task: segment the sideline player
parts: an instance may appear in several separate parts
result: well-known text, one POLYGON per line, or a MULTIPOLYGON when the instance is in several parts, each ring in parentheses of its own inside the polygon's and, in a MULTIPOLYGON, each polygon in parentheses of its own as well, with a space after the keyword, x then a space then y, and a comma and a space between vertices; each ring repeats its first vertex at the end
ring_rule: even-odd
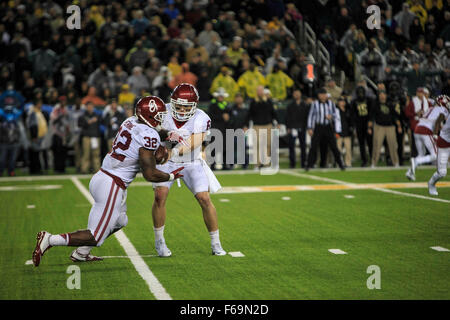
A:
POLYGON ((446 103, 448 98, 447 96, 442 95, 437 97, 435 105, 428 110, 419 121, 414 131, 414 139, 419 156, 411 158, 411 166, 406 173, 406 177, 410 180, 415 181, 415 171, 417 167, 422 164, 431 162, 436 160, 436 153, 437 149, 435 140, 433 136, 439 129, 435 124, 439 122, 438 119, 447 118, 449 114, 446 103), (424 155, 428 149, 429 155, 424 155))
POLYGON ((137 173, 141 169, 145 179, 154 182, 171 181, 182 176, 179 172, 183 169, 182 165, 168 174, 156 169, 155 150, 160 146, 160 136, 156 129, 158 130, 167 112, 165 104, 160 98, 153 96, 146 96, 137 102, 134 116, 130 117, 123 122, 114 140, 111 151, 105 156, 101 168, 92 178, 89 185, 89 190, 95 202, 90 211, 87 230, 81 230, 73 232, 53 235, 46 231, 39 232, 37 236, 37 244, 32 256, 33 264, 38 267, 42 257, 47 250, 54 246, 78 246, 72 253, 70 259, 75 262, 103 260, 102 258, 91 255, 90 251, 95 246, 100 247, 106 238, 127 225, 128 220, 126 202, 127 188, 134 179, 137 173))
MULTIPOLYGON (((182 83, 175 88, 171 95, 170 104, 166 104, 169 114, 162 124, 163 129, 167 130, 171 136, 175 135, 186 143, 179 143, 169 151, 170 155, 168 162, 156 168, 167 173, 184 166, 183 175, 183 181, 195 197, 201 207, 205 224, 210 235, 213 255, 226 255, 220 243, 216 210, 210 198, 210 193, 216 192, 221 186, 206 163, 201 157, 202 144, 211 126, 211 120, 205 112, 196 108, 200 97, 195 87, 190 84, 182 83)), ((171 257, 171 252, 166 245, 164 237, 164 229, 166 217, 166 210, 165 205, 172 182, 153 183, 154 193, 154 200, 152 208, 156 251, 160 257, 171 257)))
MULTIPOLYGON (((437 142, 437 171, 433 174, 428 183, 429 194, 432 195, 437 196, 438 194, 436 187, 437 181, 445 177, 447 173, 447 165, 450 153, 450 118, 447 112, 447 118, 445 119, 445 123, 440 132, 437 142)), ((445 106, 450 111, 450 97, 446 96, 440 96, 437 100, 441 99, 440 104, 445 106)))

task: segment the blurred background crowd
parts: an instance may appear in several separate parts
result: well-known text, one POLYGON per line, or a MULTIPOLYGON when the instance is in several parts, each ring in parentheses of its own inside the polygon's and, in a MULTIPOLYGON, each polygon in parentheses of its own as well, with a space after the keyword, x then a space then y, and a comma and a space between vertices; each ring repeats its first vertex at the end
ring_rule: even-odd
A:
MULTIPOLYGON (((10 0, 0 3, 0 174, 15 175, 16 167, 28 168, 31 175, 49 171, 65 172, 67 166, 75 167, 77 172, 88 173, 98 169, 102 158, 108 151, 122 121, 132 114, 135 101, 143 95, 158 95, 167 103, 172 89, 184 82, 194 84, 199 91, 201 108, 207 111, 216 129, 280 128, 280 146, 289 152, 289 166, 313 167, 314 163, 307 163, 307 152, 312 141, 307 135, 311 104, 323 90, 338 109, 340 122, 335 128, 338 148, 346 167, 379 164, 380 150, 384 150, 386 164, 398 166, 416 153, 412 132, 417 121, 433 103, 432 97, 438 94, 450 94, 450 0, 311 0, 307 1, 255 0, 224 1, 185 0, 63 1, 10 0), (381 29, 367 29, 367 7, 374 4, 381 8, 381 29), (66 23, 70 14, 65 11, 71 5, 77 5, 81 12, 81 29, 68 30, 66 23)), ((319 141, 320 145, 320 167, 334 166, 336 161, 323 143, 319 141)))

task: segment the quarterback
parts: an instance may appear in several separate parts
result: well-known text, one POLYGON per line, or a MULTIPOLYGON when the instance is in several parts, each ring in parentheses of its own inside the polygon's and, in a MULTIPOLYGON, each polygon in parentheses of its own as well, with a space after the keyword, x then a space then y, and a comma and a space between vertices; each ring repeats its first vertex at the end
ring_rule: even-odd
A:
MULTIPOLYGON (((433 174, 428 183, 429 194, 437 196, 438 194, 436 187, 436 182, 445 177, 447 173, 447 165, 450 153, 450 118, 448 112, 444 124, 440 132, 437 142, 437 171, 433 174)), ((448 111, 450 108, 450 99, 447 95, 438 97, 437 102, 441 105, 445 105, 448 111)))
MULTIPOLYGON (((226 255, 220 243, 216 210, 210 198, 210 193, 218 191, 221 187, 210 168, 202 158, 201 153, 202 144, 211 126, 211 121, 208 115, 197 107, 199 96, 195 87, 190 84, 182 83, 175 88, 171 95, 170 103, 165 105, 169 114, 162 123, 162 128, 169 132, 170 141, 177 140, 184 143, 179 143, 169 150, 169 161, 156 167, 163 172, 172 172, 184 167, 182 180, 193 194, 202 209, 204 221, 211 238, 212 255, 226 255)), ((154 192, 154 200, 152 208, 152 214, 155 238, 155 248, 160 257, 170 257, 171 253, 166 244, 164 237, 164 230, 166 215, 165 203, 174 180, 153 184, 154 192)))
POLYGON ((100 247, 108 236, 126 226, 128 222, 126 200, 127 188, 134 179, 138 171, 141 170, 145 179, 152 182, 160 182, 171 181, 183 176, 179 173, 184 168, 180 166, 170 172, 162 172, 156 168, 157 159, 155 153, 161 143, 158 130, 167 112, 165 104, 160 98, 153 96, 146 96, 137 102, 134 116, 130 117, 123 122, 114 140, 111 151, 105 156, 101 168, 90 180, 89 190, 95 202, 90 211, 87 229, 73 232, 53 235, 46 231, 42 231, 37 234, 37 243, 32 256, 33 264, 38 267, 42 257, 47 250, 54 246, 77 246, 69 258, 75 262, 102 260, 102 258, 91 255, 90 251, 95 246, 100 247))
POLYGON ((415 171, 417 167, 422 164, 435 161, 437 157, 436 153, 437 151, 436 142, 433 136, 439 129, 439 125, 435 124, 441 122, 438 120, 448 118, 449 113, 448 106, 448 96, 442 95, 436 98, 435 106, 429 108, 428 110, 419 121, 414 131, 414 138, 419 156, 411 158, 411 166, 406 173, 406 177, 410 180, 415 181, 415 171), (429 155, 425 155, 426 150, 428 149, 429 155))

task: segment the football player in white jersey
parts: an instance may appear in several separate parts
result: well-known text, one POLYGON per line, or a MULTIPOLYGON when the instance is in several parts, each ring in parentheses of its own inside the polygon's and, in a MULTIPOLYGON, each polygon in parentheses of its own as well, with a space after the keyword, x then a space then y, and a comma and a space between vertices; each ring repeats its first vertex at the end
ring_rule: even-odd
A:
POLYGON ((418 165, 435 161, 437 156, 437 148, 435 138, 432 136, 439 130, 435 130, 438 119, 447 118, 450 113, 445 105, 445 96, 440 96, 436 99, 434 107, 430 107, 426 113, 422 117, 419 121, 414 131, 414 139, 419 156, 411 158, 411 166, 406 173, 406 177, 410 180, 415 181, 415 171, 418 165), (427 149, 430 155, 425 155, 427 149))
MULTIPOLYGON (((210 193, 216 192, 221 186, 208 166, 201 156, 201 150, 202 144, 211 126, 211 120, 205 112, 196 107, 200 97, 195 87, 190 84, 182 83, 176 87, 172 93, 170 103, 166 105, 169 114, 162 123, 162 128, 168 131, 170 136, 179 137, 179 141, 183 141, 170 150, 170 156, 168 162, 156 168, 167 173, 184 166, 183 175, 183 181, 195 197, 202 209, 204 221, 211 238, 212 255, 225 255, 226 253, 223 249, 220 242, 217 215, 216 210, 210 198, 210 193)), ((164 237, 164 230, 166 215, 165 203, 173 181, 153 183, 154 193, 154 199, 152 210, 155 238, 155 245, 158 256, 167 257, 171 256, 171 252, 166 245, 164 237)))
MULTIPOLYGON (((447 173, 447 165, 450 153, 450 118, 448 112, 446 117, 445 122, 440 132, 437 142, 437 171, 433 174, 428 183, 429 194, 437 196, 438 194, 436 187, 436 182, 445 177, 447 173)), ((445 95, 441 95, 436 99, 436 103, 440 105, 445 107, 450 112, 450 98, 445 95)))
POLYGON ((125 120, 122 124, 114 140, 111 151, 105 156, 101 168, 90 180, 89 190, 95 202, 90 211, 87 229, 73 232, 53 235, 46 231, 39 232, 37 236, 37 243, 32 258, 34 265, 39 266, 42 257, 47 250, 54 246, 77 246, 69 258, 75 262, 103 260, 102 258, 91 255, 90 251, 95 246, 100 247, 106 238, 127 225, 128 219, 126 213, 126 189, 134 179, 138 171, 141 170, 145 179, 152 182, 172 181, 182 176, 179 172, 184 168, 181 166, 169 173, 160 171, 156 167, 155 151, 160 145, 160 138, 158 130, 167 112, 166 106, 160 98, 153 96, 147 96, 139 100, 136 105, 135 115, 125 120))

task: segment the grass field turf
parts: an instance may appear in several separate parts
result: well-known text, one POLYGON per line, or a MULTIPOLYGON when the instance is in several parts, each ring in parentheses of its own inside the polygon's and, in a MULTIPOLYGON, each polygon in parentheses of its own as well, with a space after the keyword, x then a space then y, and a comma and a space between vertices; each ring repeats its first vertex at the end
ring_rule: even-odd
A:
MULTIPOLYGON (((450 204, 370 190, 278 192, 266 192, 239 194, 214 194, 212 198, 218 211, 222 244, 227 251, 240 251, 246 256, 241 258, 211 256, 209 239, 199 207, 186 187, 179 188, 174 184, 167 203, 166 241, 173 254, 172 258, 143 257, 146 263, 173 299, 450 299, 449 253, 430 250, 431 245, 450 248, 450 221, 448 217, 450 204), (381 290, 369 290, 366 286, 367 275, 366 270, 369 265, 378 265, 381 270, 381 290), (327 251, 332 248, 338 248, 349 253, 345 255, 334 255, 327 251), (281 199, 286 196, 290 197, 289 202, 281 199), (343 195, 354 195, 351 200, 343 195), (220 202, 224 197, 230 202, 220 202)), ((0 191, 1 211, 2 217, 0 259, 1 276, 0 299, 154 299, 147 286, 128 259, 106 259, 102 262, 81 264, 81 290, 70 290, 66 288, 67 268, 73 264, 68 258, 72 248, 53 248, 45 255, 39 268, 24 264, 31 258, 36 233, 41 230, 59 233, 85 228, 90 207, 88 202, 71 181, 66 180, 0 182, 0 186, 43 185, 62 185, 61 189, 42 191, 0 191), (28 204, 34 204, 36 209, 26 209, 28 204)), ((150 208, 153 198, 152 187, 129 187, 127 200, 129 223, 124 232, 141 255, 155 254, 150 208)), ((222 175, 218 177, 223 186, 305 185, 331 183, 285 174, 266 176, 252 173, 243 175, 222 175)), ((353 183, 406 182, 403 170, 364 171, 330 172, 310 171, 311 175, 353 183)), ((116 239, 111 237, 94 253, 103 256, 124 256, 124 251, 116 239)), ((432 173, 432 169, 418 169, 416 181, 426 181, 432 173)), ((427 196, 427 189, 396 189, 395 190, 427 196)), ((450 200, 450 188, 439 188, 440 198, 450 200)), ((89 179, 80 179, 83 184, 88 187, 89 179)))

